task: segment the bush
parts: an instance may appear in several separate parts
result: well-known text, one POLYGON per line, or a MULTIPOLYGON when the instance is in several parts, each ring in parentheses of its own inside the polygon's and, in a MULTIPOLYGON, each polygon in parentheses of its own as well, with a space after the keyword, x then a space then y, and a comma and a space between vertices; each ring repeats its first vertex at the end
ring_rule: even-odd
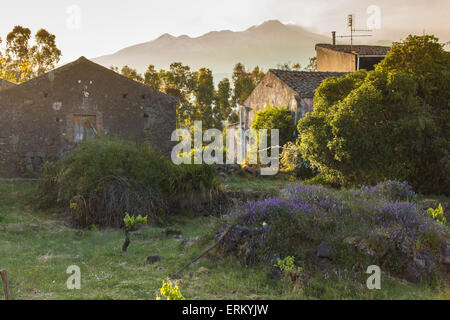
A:
POLYGON ((132 215, 147 214, 152 222, 159 222, 168 212, 173 210, 178 198, 187 197, 191 194, 214 192, 217 188, 216 175, 213 167, 206 165, 186 165, 176 166, 170 160, 154 150, 148 144, 138 145, 124 140, 100 138, 86 140, 67 154, 66 158, 55 163, 48 163, 44 165, 42 178, 39 187, 39 203, 41 207, 59 207, 67 209, 71 203, 76 203, 76 210, 70 210, 75 224, 82 227, 93 224, 118 227, 123 225, 124 212, 128 212, 132 215))
POLYGON ((258 130, 263 129, 268 129, 267 133, 268 139, 271 139, 270 130, 273 129, 279 129, 279 145, 281 146, 285 145, 288 141, 295 141, 297 136, 296 125, 294 122, 294 118, 291 111, 286 107, 278 107, 269 106, 264 110, 256 112, 255 120, 250 128, 258 130))
POLYGON ((411 262, 416 256, 416 244, 421 243, 421 252, 433 252, 436 243, 443 239, 444 229, 427 214, 420 209, 416 203, 405 201, 391 201, 384 197, 378 198, 372 193, 348 191, 336 191, 319 186, 297 185, 290 186, 283 190, 280 197, 269 199, 249 202, 236 209, 231 215, 229 221, 230 229, 221 246, 224 252, 235 254, 246 264, 269 260, 272 256, 288 257, 305 257, 310 253, 308 248, 314 247, 325 241, 333 252, 333 258, 338 263, 353 267, 358 262, 354 259, 367 260, 380 265, 400 255, 405 263, 411 262), (357 245, 359 249, 355 254, 353 244, 357 245), (438 239, 433 241, 425 239, 438 239))
POLYGON ((389 180, 378 184, 372 187, 364 186, 360 189, 366 196, 370 196, 381 197, 390 201, 413 201, 417 200, 417 194, 413 190, 412 186, 409 185, 407 181, 401 182, 389 180))
POLYGON ((367 184, 372 185, 389 179, 402 181, 406 180, 418 191, 424 193, 448 194, 450 187, 450 142, 448 138, 449 126, 448 97, 448 71, 450 64, 450 56, 442 46, 428 36, 421 37, 408 37, 406 41, 395 45, 384 61, 380 63, 374 71, 361 70, 341 78, 327 78, 316 90, 314 101, 314 110, 299 122, 298 128, 301 152, 304 157, 323 174, 333 177, 335 181, 344 186, 367 184), (432 59, 427 52, 434 55, 432 59), (427 55, 421 56, 426 51, 427 55))
POLYGON ((308 179, 316 175, 316 171, 310 164, 307 160, 304 160, 302 156, 298 146, 293 142, 289 142, 283 146, 283 150, 281 156, 280 163, 281 161, 281 168, 286 171, 294 173, 296 177, 303 179, 308 179))

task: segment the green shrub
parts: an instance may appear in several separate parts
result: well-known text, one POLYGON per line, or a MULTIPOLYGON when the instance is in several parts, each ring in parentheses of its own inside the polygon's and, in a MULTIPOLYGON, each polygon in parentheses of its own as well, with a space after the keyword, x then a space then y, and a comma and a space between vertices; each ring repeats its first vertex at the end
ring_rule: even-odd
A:
POLYGON ((67 154, 65 158, 55 163, 46 163, 43 168, 42 179, 39 186, 39 203, 41 207, 59 207, 67 209, 75 203, 75 207, 70 210, 71 215, 75 224, 82 227, 94 224, 101 226, 123 226, 123 213, 128 212, 135 215, 142 214, 148 215, 152 221, 159 222, 168 211, 174 211, 178 199, 193 194, 198 194, 202 192, 212 192, 217 189, 217 180, 213 166, 203 165, 184 165, 176 166, 167 158, 154 150, 147 144, 137 145, 128 141, 98 137, 83 142, 67 154))
POLYGON ((289 142, 283 146, 283 150, 281 154, 281 158, 280 161, 282 170, 294 173, 296 177, 303 179, 308 179, 312 177, 316 174, 316 171, 310 164, 307 160, 304 160, 302 156, 298 146, 293 142, 289 142))
POLYGON ((448 139, 449 123, 448 100, 449 102, 448 78, 450 63, 450 56, 434 38, 424 37, 408 37, 405 42, 396 44, 384 61, 373 71, 362 70, 340 78, 328 78, 317 88, 314 99, 314 110, 299 122, 298 128, 301 154, 324 175, 331 176, 343 186, 367 184, 372 185, 389 179, 402 181, 406 180, 418 191, 424 193, 449 194, 450 186, 450 143, 448 139), (433 58, 428 56, 428 52, 433 53, 433 58))
POLYGON ((271 138, 270 131, 272 129, 279 129, 279 145, 281 146, 285 145, 288 141, 295 141, 297 136, 296 126, 294 122, 294 118, 291 111, 286 107, 277 107, 269 106, 264 110, 258 111, 251 127, 253 129, 259 130, 262 129, 267 129, 267 135, 269 140, 271 138))

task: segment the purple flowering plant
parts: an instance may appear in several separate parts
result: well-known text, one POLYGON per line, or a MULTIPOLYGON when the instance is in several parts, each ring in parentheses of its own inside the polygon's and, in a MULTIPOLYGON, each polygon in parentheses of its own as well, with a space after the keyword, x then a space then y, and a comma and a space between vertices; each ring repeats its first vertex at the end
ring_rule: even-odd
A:
POLYGON ((261 258, 274 254, 298 256, 307 243, 316 245, 325 240, 332 246, 340 247, 346 237, 357 236, 364 238, 370 236, 376 230, 393 237, 401 233, 412 241, 416 241, 429 234, 437 235, 443 232, 442 226, 435 222, 414 202, 416 195, 407 183, 388 182, 372 187, 364 186, 358 190, 333 190, 321 186, 294 184, 283 189, 278 197, 244 203, 231 213, 229 223, 233 226, 229 233, 228 239, 223 245, 229 251, 240 252, 242 248, 246 248, 246 252, 253 250, 261 258))

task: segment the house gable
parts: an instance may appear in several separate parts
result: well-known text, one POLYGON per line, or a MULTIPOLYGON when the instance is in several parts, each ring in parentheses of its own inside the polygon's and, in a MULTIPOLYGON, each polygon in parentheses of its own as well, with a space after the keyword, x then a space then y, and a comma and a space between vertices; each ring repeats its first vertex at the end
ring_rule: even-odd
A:
POLYGON ((73 147, 74 143, 98 133, 110 136, 115 136, 136 141, 146 141, 165 154, 169 154, 172 148, 171 134, 176 128, 176 99, 94 63, 82 57, 73 62, 19 85, 0 92, 0 140, 3 144, 0 153, 0 176, 17 176, 27 169, 35 171, 42 162, 56 160, 73 147))

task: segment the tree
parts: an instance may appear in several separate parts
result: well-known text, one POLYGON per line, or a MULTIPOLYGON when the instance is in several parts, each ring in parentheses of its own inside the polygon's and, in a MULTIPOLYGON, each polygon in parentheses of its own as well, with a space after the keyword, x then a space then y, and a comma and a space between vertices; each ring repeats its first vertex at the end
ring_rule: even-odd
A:
POLYGON ((280 64, 277 65, 277 68, 282 70, 291 71, 301 71, 302 68, 300 63, 299 62, 293 63, 289 61, 289 62, 284 63, 280 64))
POLYGON ((415 36, 410 35, 402 42, 394 42, 390 50, 385 59, 376 66, 376 70, 388 72, 391 71, 402 71, 408 73, 418 85, 418 95, 426 103, 432 106, 448 107, 448 102, 450 99, 450 52, 444 50, 444 43, 439 43, 439 39, 432 35, 415 36))
POLYGON ((190 126, 195 118, 197 114, 196 108, 191 100, 191 96, 194 89, 194 78, 189 66, 184 65, 180 62, 173 62, 167 71, 162 69, 157 73, 162 82, 162 91, 178 98, 179 100, 177 104, 177 126, 179 127, 190 126))
POLYGON ((141 82, 145 81, 144 80, 141 74, 138 73, 136 69, 130 68, 130 67, 126 65, 122 67, 121 72, 122 75, 131 79, 135 81, 141 82))
POLYGON ((194 72, 194 80, 195 86, 193 91, 195 98, 195 105, 197 109, 197 116, 195 120, 199 120, 202 121, 204 129, 217 128, 222 129, 220 118, 215 117, 213 113, 214 87, 213 76, 211 70, 206 68, 201 68, 198 72, 194 72))
POLYGON ((256 114, 255 119, 251 127, 252 128, 258 130, 263 129, 267 129, 267 136, 270 137, 270 129, 279 129, 279 145, 281 146, 285 145, 288 141, 295 141, 297 136, 296 126, 292 112, 286 107, 278 107, 268 106, 265 110, 259 111, 256 114))
POLYGON ((265 73, 258 67, 260 66, 256 66, 252 71, 251 73, 253 81, 256 87, 259 83, 263 78, 265 75, 265 73))
POLYGON ((219 82, 217 90, 215 94, 215 114, 220 117, 220 121, 228 120, 229 116, 232 111, 231 96, 232 91, 230 82, 228 78, 224 78, 219 82))
POLYGON ((252 75, 246 71, 245 67, 241 62, 235 65, 232 76, 232 80, 234 85, 234 90, 232 99, 235 106, 237 104, 242 105, 251 93, 255 87, 255 83, 252 78, 252 75))
POLYGON ((305 71, 313 72, 317 71, 317 57, 311 57, 310 59, 309 57, 309 62, 307 66, 306 68, 305 66, 305 71))
POLYGON ((15 26, 11 32, 6 36, 6 45, 4 53, 0 53, 0 77, 16 83, 21 83, 49 71, 54 68, 59 61, 62 52, 56 46, 55 36, 44 29, 38 30, 34 37, 34 44, 30 44, 31 36, 31 30, 20 26, 15 26))
POLYGON ((230 114, 228 118, 228 123, 230 124, 234 124, 239 122, 239 115, 237 111, 235 110, 233 110, 230 114))
MULTIPOLYGON (((317 88, 314 100, 314 110, 299 122, 299 145, 303 156, 323 174, 342 185, 373 184, 387 179, 408 180, 419 192, 448 193, 450 189, 449 179, 450 173, 450 145, 448 139, 448 112, 437 113, 423 102, 435 99, 425 95, 423 79, 425 75, 430 79, 436 79, 435 71, 439 76, 443 72, 429 61, 426 61, 431 74, 423 73, 423 64, 410 63, 408 68, 404 62, 409 60, 409 55, 415 51, 415 42, 408 39, 393 50, 398 57, 389 56, 377 66, 376 70, 368 72, 364 70, 353 73, 341 78, 328 78, 317 88), (399 67, 394 69, 392 61, 399 61, 399 67)), ((432 41, 427 43, 433 53, 436 45, 432 41)), ((436 64, 442 67, 442 60, 436 59, 436 64)), ((424 36, 423 41, 429 36, 424 36)))
POLYGON ((35 73, 38 75, 42 74, 54 68, 56 62, 58 62, 61 55, 61 51, 57 48, 55 39, 56 39, 55 35, 51 34, 44 29, 40 29, 35 35, 36 45, 31 48, 32 64, 36 68, 35 73))
POLYGON ((149 86, 155 89, 155 90, 159 90, 161 88, 162 82, 160 75, 156 70, 154 66, 155 65, 149 65, 144 75, 144 83, 149 86))

